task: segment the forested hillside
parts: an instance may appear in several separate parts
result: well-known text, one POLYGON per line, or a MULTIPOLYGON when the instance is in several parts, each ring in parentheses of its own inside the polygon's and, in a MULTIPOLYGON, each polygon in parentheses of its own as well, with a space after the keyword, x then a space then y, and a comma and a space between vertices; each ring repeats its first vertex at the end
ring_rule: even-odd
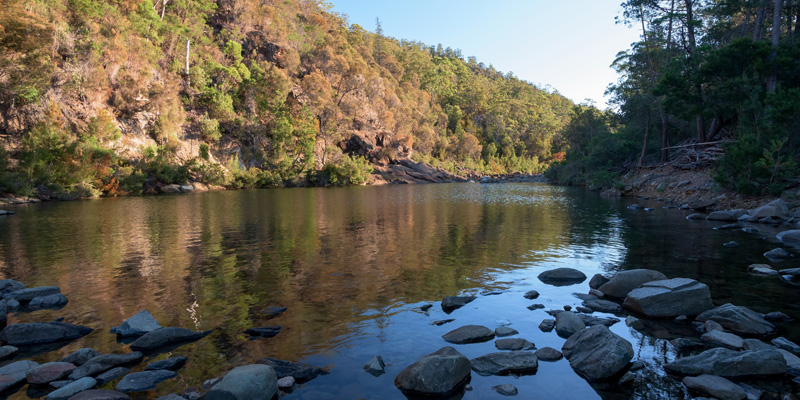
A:
POLYGON ((712 167, 719 183, 740 192, 754 194, 779 193, 786 188, 797 184, 797 164, 800 153, 800 27, 800 0, 626 0, 620 21, 642 31, 641 41, 619 54, 614 66, 620 72, 620 80, 607 89, 619 113, 604 113, 591 109, 582 109, 564 131, 568 163, 552 169, 551 174, 564 182, 588 180, 598 185, 613 184, 616 175, 625 169, 654 163, 679 161, 687 168, 712 167), (706 150, 712 146, 721 146, 721 150, 713 153, 706 150), (680 161, 672 157, 680 151, 680 161))
POLYGON ((373 30, 349 23, 325 2, 311 0, 88 0, 4 0, 0 16, 0 192, 63 198, 148 192, 163 184, 197 182, 234 187, 362 183, 373 167, 410 157, 454 172, 464 168, 483 173, 523 171, 540 173, 550 161, 564 155, 552 153, 554 139, 570 121, 574 104, 557 93, 551 93, 463 55, 461 51, 383 36, 379 20, 373 30))

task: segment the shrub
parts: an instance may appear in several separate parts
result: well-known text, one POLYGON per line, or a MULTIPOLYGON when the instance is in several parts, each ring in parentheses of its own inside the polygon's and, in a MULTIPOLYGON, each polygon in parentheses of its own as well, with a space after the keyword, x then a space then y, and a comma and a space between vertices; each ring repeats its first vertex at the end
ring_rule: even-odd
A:
POLYGON ((368 179, 373 170, 368 161, 363 157, 356 157, 344 156, 337 162, 331 162, 325 165, 317 175, 317 181, 322 184, 339 185, 359 185, 365 183, 368 179))
POLYGON ((203 140, 210 142, 214 142, 218 141, 221 137, 219 122, 218 120, 213 118, 209 118, 206 114, 200 117, 199 123, 200 125, 200 130, 203 140))

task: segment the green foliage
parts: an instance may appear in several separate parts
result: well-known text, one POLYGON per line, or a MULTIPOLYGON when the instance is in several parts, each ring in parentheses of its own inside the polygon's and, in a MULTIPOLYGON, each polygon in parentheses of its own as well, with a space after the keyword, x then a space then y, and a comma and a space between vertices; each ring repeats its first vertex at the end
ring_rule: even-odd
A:
POLYGON ((762 194, 767 193, 778 195, 792 183, 791 179, 797 172, 797 163, 792 157, 791 153, 787 152, 786 145, 788 138, 784 137, 778 137, 767 140, 752 134, 742 135, 736 142, 727 146, 725 154, 721 161, 715 178, 719 182, 727 185, 743 193, 752 194, 762 194))
POLYGON ((364 184, 368 179, 373 170, 368 161, 362 157, 355 157, 344 156, 340 160, 326 164, 317 175, 316 180, 323 184, 337 186, 346 185, 357 185, 364 184))
MULTIPOLYGON (((220 130, 219 121, 213 118, 204 115, 199 119, 200 128, 200 132, 202 137, 205 141, 212 142, 218 142, 222 135, 220 130)), ((207 160, 208 147, 206 144, 206 158, 207 160)))

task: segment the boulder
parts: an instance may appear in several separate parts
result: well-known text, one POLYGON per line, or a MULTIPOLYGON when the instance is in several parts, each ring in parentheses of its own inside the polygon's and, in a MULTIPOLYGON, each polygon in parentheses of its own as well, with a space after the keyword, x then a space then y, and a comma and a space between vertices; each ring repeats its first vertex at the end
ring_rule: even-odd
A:
POLYGON ((513 352, 507 352, 493 353, 470 360, 471 368, 480 375, 501 375, 514 374, 518 375, 535 374, 538 369, 538 360, 534 353, 529 351, 517 351, 513 352))
POLYGON ((126 320, 119 326, 111 328, 110 332, 122 337, 139 336, 143 335, 161 328, 163 328, 152 315, 147 310, 142 310, 126 320))
POLYGON ((550 332, 554 329, 556 321, 553 319, 545 319, 538 326, 541 331, 546 332, 550 332))
POLYGON ((60 288, 53 286, 47 286, 41 287, 28 288, 6 293, 3 295, 3 299, 8 300, 14 299, 22 303, 28 302, 32 300, 37 297, 47 296, 60 293, 60 288))
POLYGON ((127 395, 119 392, 107 390, 99 389, 93 389, 91 390, 83 391, 69 398, 69 400, 128 400, 131 398, 127 395))
MULTIPOLYGON (((296 384, 296 380, 292 377, 290 376, 286 376, 288 377, 284 377, 277 380, 278 387, 281 389, 287 389, 291 388, 296 384)), ((367 372, 369 372, 374 375, 376 375, 375 374, 369 371, 367 372)))
POLYGON ((45 323, 21 323, 13 324, 8 326, 0 332, 0 339, 7 344, 14 346, 19 346, 41 344, 52 343, 77 339, 93 331, 92 329, 87 327, 58 322, 49 322, 45 323))
POLYGON ((385 364, 381 356, 374 356, 368 363, 363 366, 363 369, 372 375, 377 377, 385 373, 385 364))
POLYGON ((605 379, 615 375, 621 371, 628 365, 634 354, 633 348, 630 342, 612 332, 603 325, 596 325, 579 332, 568 338, 562 348, 563 354, 569 361, 573 369, 582 376, 593 381, 605 379))
POLYGON ((270 400, 277 392, 278 388, 277 379, 277 375, 274 369, 267 365, 257 364, 236 367, 225 375, 220 382, 213 386, 202 398, 206 400, 270 400))
POLYGON ((581 317, 577 314, 565 311, 556 315, 555 328, 558 335, 564 338, 568 338, 577 332, 586 328, 586 325, 581 317))
POLYGON ((101 355, 93 358, 86 362, 71 373, 69 378, 74 380, 89 376, 96 376, 115 367, 138 364, 145 356, 140 352, 131 352, 133 353, 121 354, 113 354, 101 355))
POLYGON ((782 217, 780 210, 773 206, 766 205, 761 207, 760 207, 750 211, 749 215, 755 218, 771 218, 775 217, 780 218, 782 217))
POLYGON ((662 273, 657 271, 645 269, 635 269, 633 270, 621 271, 614 274, 609 281, 598 288, 605 296, 613 298, 623 299, 627 296, 629 292, 643 284, 652 281, 667 280, 667 277, 662 273))
POLYGON ((156 388, 157 384, 163 381, 177 376, 177 372, 166 370, 156 370, 154 371, 148 371, 138 372, 127 375, 115 386, 115 390, 124 393, 137 392, 150 390, 156 388))
POLYGON ((722 400, 743 400, 747 398, 747 394, 743 388, 724 378, 711 375, 701 375, 696 377, 685 377, 682 382, 690 390, 722 400))
POLYGON ((779 271, 774 270, 770 265, 764 264, 753 264, 748 266, 748 270, 752 275, 761 276, 777 276, 779 271))
POLYGON ((586 275, 582 272, 576 269, 570 268, 556 268, 556 269, 545 271, 538 275, 538 279, 544 283, 556 286, 567 286, 581 283, 587 279, 586 275))
POLYGON ((84 377, 68 384, 52 392, 46 396, 46 400, 67 400, 79 393, 94 388, 96 385, 96 379, 89 377, 84 377))
POLYGON ((168 194, 175 194, 182 193, 180 187, 181 189, 181 185, 174 184, 171 184, 160 187, 160 189, 161 193, 168 194))
POLYGON ((777 235, 777 239, 783 243, 787 245, 796 247, 800 247, 800 230, 790 230, 781 232, 777 235))
POLYGON ((137 351, 149 351, 157 349, 164 346, 198 340, 208 335, 212 331, 195 331, 183 328, 173 327, 167 327, 154 330, 145 334, 129 345, 131 349, 137 351))
POLYGON ((549 362, 557 361, 563 358, 563 354, 559 351, 553 348, 549 347, 545 347, 537 350, 534 353, 538 360, 549 362))
POLYGON ((519 350, 526 350, 535 349, 535 344, 527 340, 520 338, 508 338, 506 339, 499 339, 495 341, 495 347, 499 350, 510 350, 514 351, 519 350))
POLYGON ((538 291, 534 290, 530 290, 524 294, 524 298, 530 300, 532 300, 538 298, 540 294, 539 293, 538 291))
POLYGON ((451 331, 443 335, 442 338, 449 343, 458 344, 464 344, 485 342, 491 340, 495 337, 494 333, 495 332, 484 326, 476 325, 466 325, 451 331))
POLYGON ((589 287, 592 289, 599 289, 601 286, 609 281, 609 279, 604 276, 600 274, 596 274, 590 279, 589 283, 589 287))
POLYGON ((737 216, 733 213, 729 211, 713 211, 705 218, 710 221, 737 221, 737 216))
POLYGON ((65 357, 60 361, 64 362, 71 363, 77 366, 82 365, 88 361, 93 358, 101 355, 102 354, 93 349, 89 348, 84 348, 77 350, 65 357))
POLYGON ((714 199, 709 199, 703 200, 701 199, 687 204, 688 208, 701 211, 716 204, 716 200, 714 199))
POLYGON ((448 296, 442 299, 441 306, 443 311, 448 314, 455 310, 464 306, 477 298, 476 296, 448 296))
POLYGON ((182 367, 188 360, 188 357, 182 356, 177 356, 169 358, 163 360, 157 361, 151 363, 146 366, 145 370, 167 370, 176 371, 182 367))
POLYGON ((622 312, 622 307, 617 303, 611 301, 598 299, 596 300, 588 300, 583 302, 584 306, 594 311, 600 312, 611 313, 618 313, 622 312))
POLYGON ((399 373, 394 380, 395 385, 403 392, 414 395, 435 396, 443 397, 461 389, 470 376, 470 361, 463 355, 451 347, 445 347, 422 358, 399 373))
POLYGON ((24 289, 26 286, 22 283, 12 279, 4 279, 0 281, 0 294, 4 295, 4 294, 17 291, 24 289))
POLYGON ((771 312, 763 315, 764 319, 770 322, 775 323, 791 322, 793 319, 786 314, 781 312, 771 312))
POLYGON ((736 335, 718 330, 712 330, 702 335, 701 340, 709 347, 722 347, 734 350, 742 350, 744 347, 744 342, 742 338, 736 335))
POLYGON ((2 361, 12 357, 17 354, 19 350, 17 347, 11 346, 3 346, 1 347, 0 348, 0 361, 2 361))
POLYGON ((682 353, 697 349, 704 348, 705 344, 700 340, 692 338, 677 338, 669 341, 669 343, 674 347, 677 352, 682 353))
POLYGON ((694 316, 714 307, 708 286, 692 279, 680 278, 647 282, 630 292, 623 303, 624 307, 651 318, 674 318, 681 315, 694 316))
POLYGON ((783 260, 790 257, 791 255, 785 250, 781 248, 777 248, 764 253, 763 255, 770 260, 777 261, 783 260))
POLYGON ((257 363, 271 366, 275 371, 279 379, 288 376, 292 376, 299 383, 303 383, 311 380, 322 374, 323 375, 328 373, 324 370, 310 365, 292 362, 271 358, 265 358, 257 361, 257 363))
POLYGON ((21 360, 6 365, 0 368, 0 393, 5 392, 21 385, 26 381, 26 375, 28 371, 39 366, 39 364, 35 362, 27 360, 21 360))
POLYGON ((45 296, 41 296, 33 298, 28 304, 28 308, 32 310, 39 309, 59 308, 64 306, 68 303, 68 299, 62 294, 58 293, 45 296))
POLYGON ((761 314, 755 312, 745 307, 735 306, 729 303, 701 313, 697 316, 696 320, 702 322, 710 320, 718 323, 727 330, 740 335, 751 336, 764 336, 772 334, 775 330, 775 326, 763 318, 761 314))
POLYGON ((113 381, 120 377, 124 376, 130 372, 130 368, 122 367, 115 367, 96 376, 95 378, 99 387, 109 382, 113 381))
POLYGON ((737 351, 724 348, 714 348, 703 352, 697 355, 680 358, 670 363, 666 364, 664 368, 669 372, 678 375, 701 375, 706 374, 732 378, 765 375, 784 375, 787 370, 787 364, 782 354, 777 349, 769 349, 753 351, 737 351))
POLYGON ((31 384, 44 384, 67 377, 76 367, 76 366, 70 363, 62 362, 50 362, 38 366, 27 371, 26 376, 26 380, 31 384))
POLYGON ((783 337, 779 337, 772 340, 771 343, 775 346, 779 348, 790 352, 796 355, 800 355, 800 346, 789 340, 783 337))
POLYGON ((787 364, 787 374, 794 376, 800 376, 800 358, 790 352, 783 349, 777 349, 782 355, 787 364))
POLYGON ((512 328, 506 326, 502 326, 495 329, 495 336, 498 337, 504 337, 511 336, 519 334, 520 333, 516 330, 512 328))
POLYGON ((270 338, 278 335, 282 330, 282 326, 267 326, 263 327, 259 327, 249 328, 242 332, 249 335, 253 338, 261 337, 266 338, 270 338))

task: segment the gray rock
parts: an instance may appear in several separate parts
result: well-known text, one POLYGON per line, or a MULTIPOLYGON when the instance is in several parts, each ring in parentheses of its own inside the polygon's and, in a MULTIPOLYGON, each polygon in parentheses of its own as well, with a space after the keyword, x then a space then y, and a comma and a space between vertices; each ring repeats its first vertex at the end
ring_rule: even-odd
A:
POLYGON ((704 348, 705 344, 701 341, 697 339, 689 338, 677 338, 669 341, 669 343, 675 348, 677 352, 681 353, 697 349, 704 348))
POLYGON ((62 380, 50 382, 48 386, 53 389, 59 389, 75 381, 67 379, 66 379, 62 380))
POLYGON ((623 304, 627 308, 651 318, 673 318, 681 315, 694 316, 714 307, 708 286, 692 279, 680 278, 666 280, 646 282, 629 293, 623 304))
POLYGON ((701 340, 710 347, 722 347, 734 350, 742 350, 744 347, 744 342, 742 338, 733 334, 724 332, 719 330, 712 330, 702 335, 701 340))
POLYGON ((781 212, 775 207, 768 205, 766 205, 753 210, 748 214, 756 218, 762 218, 781 217, 781 212))
POLYGON ((609 281, 609 279, 604 276, 600 274, 596 274, 590 279, 589 283, 589 287, 592 289, 599 289, 601 286, 609 281))
POLYGON ((618 313, 622 312, 622 306, 612 301, 604 300, 596 299, 598 300, 588 300, 583 302, 583 305, 588 308, 595 311, 609 313, 618 313))
POLYGON ((25 377, 29 384, 46 384, 52 381, 63 379, 69 375, 76 367, 76 366, 70 363, 60 362, 49 362, 33 368, 27 371, 25 377))
POLYGON ((161 193, 168 194, 175 194, 182 193, 180 187, 180 185, 174 184, 170 184, 160 187, 160 189, 161 193))
MULTIPOLYGON (((385 364, 381 356, 375 356, 366 364, 363 367, 364 370, 376 377, 382 375, 386 372, 385 369, 385 364)), ((281 387, 280 384, 279 382, 279 387, 281 387)), ((295 380, 292 378, 293 382, 295 380)))
POLYGON ((558 335, 564 338, 567 338, 579 331, 585 329, 586 325, 581 317, 577 314, 570 312, 563 312, 556 315, 555 327, 558 335))
POLYGON ((88 361, 93 358, 101 355, 102 354, 93 349, 89 348, 84 348, 77 350, 65 357, 60 361, 64 362, 71 363, 77 366, 81 366, 88 361))
POLYGON ((783 356, 787 364, 787 374, 794 376, 800 376, 800 358, 788 351, 781 349, 777 349, 783 356))
POLYGON ((737 221, 738 216, 729 211, 714 211, 705 218, 710 221, 737 221))
POLYGON ((769 344, 765 343, 757 339, 749 338, 744 340, 744 349, 748 351, 774 350, 777 348, 769 344))
POLYGON ((594 310, 590 308, 579 306, 577 306, 576 309, 577 312, 582 313, 588 314, 592 314, 595 310, 594 310))
POLYGON ((514 396, 518 394, 518 390, 515 386, 508 384, 504 384, 500 385, 492 386, 492 388, 499 394, 505 396, 514 396))
POLYGON ((544 283, 556 286, 567 286, 581 283, 587 279, 586 275, 582 272, 576 269, 570 268, 556 268, 556 269, 545 271, 538 275, 538 279, 544 283))
POLYGON ((514 352, 507 352, 493 353, 479 357, 470 360, 471 368, 480 375, 500 375, 515 374, 519 375, 534 374, 538 369, 538 360, 534 353, 527 351, 516 351, 514 352))
POLYGON ((258 364, 240 366, 235 368, 226 374, 221 381, 212 387, 202 399, 209 400, 270 400, 277 392, 278 388, 276 371, 268 365, 258 364))
POLYGON ((510 350, 514 351, 519 350, 526 350, 535 349, 535 344, 527 340, 520 338, 508 338, 506 339, 499 339, 495 341, 495 347, 499 350, 510 350))
POLYGON ((772 339, 771 343, 777 347, 784 350, 788 351, 796 355, 800 355, 800 346, 789 340, 783 337, 772 339))
POLYGON ((722 331, 726 330, 718 323, 712 320, 708 320, 703 323, 703 332, 722 331))
POLYGON ((701 375, 696 377, 685 377, 682 382, 688 389, 722 400, 743 400, 747 398, 747 394, 743 388, 724 378, 711 375, 701 375))
POLYGON ((277 380, 278 387, 281 389, 287 389, 291 388, 295 385, 296 381, 292 376, 287 376, 277 380))
POLYGON ((451 347, 445 347, 422 358, 399 373, 394 380, 395 386, 405 393, 435 396, 445 396, 455 392, 463 386, 470 376, 470 361, 463 355, 451 347))
POLYGON ((534 353, 538 360, 549 362, 557 361, 563 358, 563 354, 559 351, 553 348, 549 347, 545 347, 537 350, 534 353))
POLYGON ((448 314, 457 309, 460 308, 476 299, 476 296, 448 296, 443 299, 441 305, 443 311, 448 314))
POLYGON ((603 285, 598 289, 608 297, 622 299, 626 297, 630 291, 647 282, 654 281, 665 280, 668 278, 662 273, 657 271, 645 269, 635 269, 633 270, 621 271, 614 274, 609 281, 603 285))
POLYGON ((145 370, 167 370, 176 371, 182 367, 188 360, 188 358, 184 356, 177 356, 169 358, 163 360, 157 361, 151 363, 146 366, 145 370))
POLYGON ((74 380, 89 376, 96 376, 115 367, 137 364, 144 358, 143 354, 139 352, 131 352, 133 353, 121 354, 113 354, 101 355, 93 358, 86 362, 71 373, 69 378, 74 380))
POLYGON ((18 353, 19 349, 16 347, 8 345, 9 346, 4 346, 0 347, 0 361, 5 360, 12 357, 16 354, 18 353))
POLYGON ((303 383, 311 380, 322 374, 328 374, 325 370, 306 364, 297 363, 271 358, 265 358, 257 361, 257 363, 271 366, 275 371, 279 379, 288 376, 292 376, 299 383, 303 383))
POLYGON ((475 325, 466 325, 451 331, 443 335, 442 338, 449 343, 458 344, 464 344, 485 342, 494 339, 494 332, 485 326, 475 325))
POLYGON ((19 386, 25 382, 27 372, 32 369, 37 367, 39 364, 35 362, 27 360, 21 360, 6 365, 0 368, 0 393, 4 392, 11 389, 19 386))
POLYGON ((41 296, 33 298, 29 303, 28 306, 30 310, 40 309, 57 308, 65 306, 68 302, 68 299, 62 294, 58 293, 45 296, 41 296))
POLYGON ((524 294, 524 298, 531 300, 535 299, 539 297, 539 292, 535 290, 530 290, 524 294))
POLYGON ((737 242, 733 241, 731 241, 723 244, 724 247, 731 248, 737 248, 740 246, 737 242))
POLYGON ((759 276, 777 276, 779 271, 774 270, 770 265, 764 264, 753 264, 749 266, 748 265, 748 269, 751 274, 759 276))
POLYGON ((162 328, 162 327, 152 315, 147 310, 142 310, 126 320, 119 326, 111 328, 110 332, 122 337, 139 336, 156 330, 162 328))
POLYGON ((21 306, 19 301, 15 299, 11 299, 9 300, 5 300, 8 311, 8 312, 12 312, 17 311, 20 307, 21 306))
POLYGON ((12 279, 4 279, 0 281, 0 294, 4 294, 25 289, 26 286, 22 283, 12 279))
POLYGON ((763 255, 770 260, 777 261, 779 261, 790 257, 791 255, 785 250, 781 248, 777 248, 764 253, 763 255))
POLYGON ((46 396, 46 400, 67 400, 71 397, 81 392, 94 388, 96 385, 96 379, 89 377, 84 377, 68 384, 52 392, 46 396))
POLYGON ((532 305, 525 307, 528 309, 532 311, 534 311, 539 309, 543 309, 546 307, 542 304, 532 304, 532 305))
POLYGON ((778 234, 777 237, 778 240, 787 245, 796 247, 800 247, 800 230, 790 230, 788 231, 784 231, 778 234))
POLYGON ((764 319, 770 322, 775 323, 788 322, 792 321, 792 318, 785 314, 786 313, 778 312, 771 312, 763 315, 764 319))
POLYGON ((440 326, 455 321, 455 319, 446 319, 444 320, 436 320, 430 323, 433 325, 440 326))
POLYGON ((150 390, 156 388, 157 384, 163 381, 177 376, 177 372, 166 370, 155 370, 153 371, 148 371, 138 372, 127 375, 115 386, 115 390, 124 393, 137 392, 150 390))
POLYGON ((686 217, 687 220, 701 220, 706 219, 707 215, 705 214, 698 213, 694 213, 687 216, 686 217))
POLYGON ((267 326, 263 327, 255 327, 246 329, 243 333, 247 334, 254 338, 260 337, 265 338, 270 338, 278 335, 282 330, 282 326, 267 326))
POLYGON ((520 333, 516 330, 512 328, 506 326, 502 326, 495 329, 495 336, 498 337, 504 337, 511 336, 519 334, 520 333))
MULTIPOLYGON (((260 311, 264 314, 267 314, 266 318, 269 319, 274 318, 287 311, 288 309, 287 307, 275 306, 270 306, 260 311)), ((425 311, 433 306, 429 304, 427 304, 420 307, 423 311, 425 311)))
POLYGON ((426 312, 432 308, 434 306, 431 304, 425 304, 421 306, 420 305, 420 310, 424 312, 426 312))
POLYGON ((717 322, 727 330, 740 335, 751 336, 764 336, 774 333, 775 329, 774 325, 767 321, 759 314, 747 308, 733 305, 729 303, 704 312, 697 316, 696 320, 702 322, 709 320, 717 322))
POLYGON ((597 289, 592 289, 589 291, 589 295, 593 296, 599 299, 605 297, 604 293, 603 293, 597 289))
POLYGON ((586 326, 603 325, 610 327, 620 321, 619 319, 615 318, 604 318, 596 317, 589 315, 581 314, 577 314, 579 316, 586 326))
POLYGON ((195 188, 191 185, 181 185, 179 188, 181 192, 186 193, 190 193, 195 191, 195 188))
POLYGON ((679 375, 699 375, 706 374, 732 378, 749 376, 766 375, 782 375, 786 373, 787 369, 786 361, 781 353, 775 349, 752 351, 736 351, 724 348, 714 348, 693 356, 684 357, 665 365, 666 371, 679 375))
POLYGON ((631 343, 619 336, 613 333, 603 325, 596 325, 569 337, 562 348, 563 354, 569 361, 573 369, 579 374, 590 380, 601 380, 615 375, 627 366, 634 354, 631 343))
POLYGON ((0 339, 7 344, 14 346, 19 346, 50 343, 72 340, 79 338, 91 332, 91 328, 59 322, 48 322, 46 323, 21 323, 13 324, 8 326, 0 332, 0 339))
POLYGON ((554 329, 556 321, 553 319, 546 319, 541 322, 539 326, 538 326, 541 331, 546 332, 550 332, 554 329))
POLYGON ((736 223, 732 224, 728 224, 719 226, 712 228, 715 230, 723 231, 728 230, 735 230, 743 228, 739 223, 736 223))
POLYGON ((167 327, 148 332, 129 345, 131 349, 137 351, 148 351, 169 345, 199 340, 212 332, 210 331, 195 331, 183 328, 173 327, 167 327))
POLYGON ((623 375, 620 379, 618 383, 621 385, 627 385, 634 382, 636 379, 636 374, 629 371, 624 374, 623 375))
POLYGON ((20 302, 28 302, 37 297, 47 296, 60 293, 60 288, 53 286, 48 286, 44 287, 40 287, 28 288, 6 293, 3 295, 3 299, 8 300, 12 299, 16 300, 20 302))
MULTIPOLYGON (((128 400, 131 398, 127 395, 119 392, 107 390, 97 389, 93 389, 91 390, 83 391, 69 398, 69 400, 128 400)), ((182 397, 179 399, 183 399, 182 397)))
POLYGON ((707 199, 703 200, 701 199, 687 204, 687 207, 691 209, 698 210, 703 210, 716 204, 716 200, 714 199, 707 199))
POLYGON ((99 375, 95 378, 97 381, 99 387, 118 378, 124 376, 130 372, 130 369, 125 367, 115 367, 99 375))

